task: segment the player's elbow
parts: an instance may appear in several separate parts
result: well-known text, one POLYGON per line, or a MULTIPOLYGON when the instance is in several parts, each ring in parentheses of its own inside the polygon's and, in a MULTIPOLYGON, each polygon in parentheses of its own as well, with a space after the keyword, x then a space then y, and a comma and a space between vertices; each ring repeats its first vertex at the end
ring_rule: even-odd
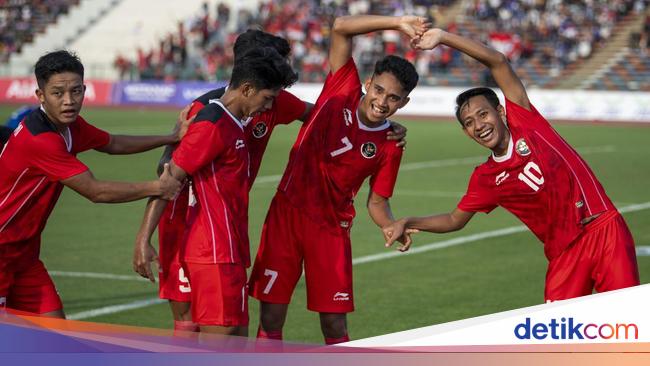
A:
POLYGON ((84 195, 88 200, 94 203, 108 203, 107 198, 102 192, 96 191, 91 191, 84 195))
POLYGON ((502 53, 496 50, 492 50, 492 51, 490 59, 490 67, 493 68, 497 68, 507 66, 509 66, 509 61, 507 57, 502 53))
POLYGON ((449 231, 447 232, 453 232, 458 231, 464 228, 466 224, 467 223, 452 221, 449 227, 449 231))
POLYGON ((458 231, 464 228, 469 220, 458 219, 450 215, 449 220, 449 232, 453 232, 458 231))
POLYGON ((332 32, 334 33, 341 34, 345 34, 344 30, 346 29, 348 22, 350 22, 351 21, 348 16, 340 16, 335 19, 332 26, 332 32))
POLYGON ((97 181, 93 181, 85 186, 83 190, 77 190, 80 194, 90 201, 94 203, 106 203, 110 202, 109 198, 104 190, 100 186, 97 181))

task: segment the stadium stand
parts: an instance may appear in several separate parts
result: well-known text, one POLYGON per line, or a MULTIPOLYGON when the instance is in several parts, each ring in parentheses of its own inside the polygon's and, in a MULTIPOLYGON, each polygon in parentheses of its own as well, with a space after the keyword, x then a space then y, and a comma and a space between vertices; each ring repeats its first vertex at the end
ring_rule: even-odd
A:
MULTIPOLYGON (((40 0, 41 7, 66 3, 42 18, 52 23, 57 10, 62 13, 55 24, 31 27, 33 43, 22 46, 22 52, 16 53, 15 31, 3 32, 0 56, 10 60, 3 74, 28 75, 31 71, 31 61, 47 50, 66 47, 77 51, 87 66, 89 77, 115 80, 223 80, 229 75, 232 62, 231 45, 236 35, 250 27, 259 27, 269 32, 286 37, 292 45, 294 66, 299 70, 302 82, 320 82, 324 81, 329 25, 335 15, 366 13, 389 15, 414 14, 429 16, 435 24, 461 34, 482 34, 482 40, 506 53, 528 87, 645 90, 648 81, 648 21, 644 14, 650 0, 585 1, 531 0, 414 0, 402 1, 380 0, 348 0, 333 2, 310 0, 265 1, 258 5, 254 0, 191 0, 183 1, 129 0, 40 0), (45 27, 45 34, 35 33, 45 27)), ((422 76, 423 84, 445 86, 464 86, 478 83, 491 84, 483 67, 455 51, 443 48, 424 53, 415 53, 408 48, 408 42, 391 32, 360 37, 356 42, 355 57, 364 76, 370 71, 376 58, 383 53, 402 55, 413 62, 422 76)), ((17 28, 26 27, 15 17, 36 19, 39 6, 28 6, 25 0, 4 1, 0 13, 0 26, 17 28)))
MULTIPOLYGON (((50 17, 56 16, 56 22, 46 27, 44 32, 36 33, 32 43, 26 44, 19 53, 13 53, 4 67, 6 74, 17 76, 24 76, 32 74, 33 61, 45 53, 54 49, 58 49, 67 48, 74 40, 77 37, 94 24, 121 0, 87 0, 83 1, 75 0, 66 3, 79 5, 66 7, 66 12, 57 12, 53 9, 50 17)), ((56 0, 52 1, 48 0, 42 2, 52 3, 61 2, 64 0, 56 0)))
POLYGON ((635 24, 634 31, 629 35, 627 47, 621 47, 615 57, 614 57, 589 79, 584 83, 583 87, 588 89, 597 90, 629 90, 650 91, 650 56, 649 52, 650 22, 650 12, 647 12, 645 16, 640 19, 639 24, 635 24))
MULTIPOLYGON (((409 13, 430 16, 436 23, 461 34, 483 34, 483 40, 507 54, 528 87, 551 88, 558 87, 609 41, 614 30, 620 32, 646 8, 648 1, 617 0, 612 2, 598 1, 556 1, 470 0, 444 1, 428 0, 397 2, 382 0, 356 0, 337 3, 319 3, 307 0, 284 0, 277 2, 266 2, 253 11, 233 11, 224 3, 215 6, 213 13, 206 4, 201 12, 179 26, 177 30, 160 39, 158 47, 139 50, 138 57, 130 58, 118 55, 114 61, 122 80, 163 79, 168 80, 185 79, 208 80, 222 79, 229 73, 232 57, 228 47, 236 34, 251 26, 258 26, 267 31, 286 37, 292 45, 294 66, 300 71, 302 82, 321 82, 324 78, 328 26, 333 16, 345 13, 368 13, 390 15, 409 13), (236 24, 230 28, 222 27, 223 22, 236 24)), ((426 53, 417 54, 409 50, 406 42, 390 32, 360 38, 356 43, 355 56, 362 74, 368 73, 376 56, 383 53, 403 55, 415 63, 426 84, 445 86, 463 86, 478 83, 491 83, 484 69, 474 61, 461 56, 458 52, 442 48, 426 53)), ((615 86, 626 90, 635 84, 619 83, 615 86)))
POLYGON ((36 34, 43 33, 48 26, 56 21, 59 16, 68 12, 69 8, 79 3, 79 0, 40 0, 34 1, 20 0, 0 1, 0 62, 6 63, 13 53, 20 52, 25 44, 32 42, 36 34))

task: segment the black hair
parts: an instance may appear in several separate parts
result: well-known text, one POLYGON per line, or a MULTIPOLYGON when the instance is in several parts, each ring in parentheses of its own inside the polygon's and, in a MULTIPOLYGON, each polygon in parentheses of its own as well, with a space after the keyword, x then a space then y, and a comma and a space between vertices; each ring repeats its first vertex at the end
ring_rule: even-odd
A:
POLYGON ((9 139, 13 131, 10 127, 6 126, 0 126, 0 149, 4 146, 9 139))
POLYGON ((463 127, 464 125, 460 116, 462 107, 473 97, 478 96, 484 96, 491 106, 496 109, 500 104, 499 99, 497 95, 492 89, 485 87, 477 87, 465 91, 460 94, 456 97, 456 107, 455 114, 457 119, 463 127))
POLYGON ((286 39, 255 29, 250 29, 245 32, 240 34, 237 38, 233 46, 233 50, 235 58, 243 55, 248 51, 256 48, 267 47, 273 47, 282 57, 287 58, 291 51, 290 45, 286 39))
POLYGON ((249 50, 236 59, 231 75, 230 84, 231 88, 237 88, 247 81, 258 90, 267 89, 281 89, 289 87, 298 80, 298 75, 280 54, 273 47, 262 47, 249 50))
POLYGON ((35 66, 35 75, 39 88, 43 88, 52 75, 67 72, 71 72, 80 75, 83 81, 84 73, 84 68, 79 58, 75 54, 65 50, 59 50, 57 51, 50 52, 40 57, 35 66))
POLYGON ((397 56, 389 55, 376 62, 373 76, 374 75, 380 75, 385 72, 389 72, 395 76, 403 88, 408 94, 414 89, 418 82, 419 76, 414 66, 409 61, 397 56))

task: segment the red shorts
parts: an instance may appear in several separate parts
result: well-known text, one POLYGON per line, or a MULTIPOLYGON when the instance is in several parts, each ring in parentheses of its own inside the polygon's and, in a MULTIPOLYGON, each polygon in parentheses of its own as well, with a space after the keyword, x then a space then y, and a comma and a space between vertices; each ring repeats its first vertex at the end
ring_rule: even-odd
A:
POLYGON ((160 262, 159 275, 159 298, 182 302, 191 302, 191 288, 183 267, 180 260, 180 251, 185 239, 186 220, 188 196, 188 189, 184 188, 176 199, 168 203, 158 225, 159 241, 159 258, 160 262))
POLYGON ((191 302, 192 320, 199 325, 232 327, 248 325, 248 311, 246 275, 246 268, 240 264, 208 264, 186 263, 189 278, 193 285, 191 302))
POLYGON ((291 205, 284 194, 278 192, 272 202, 263 229, 260 245, 250 279, 250 294, 258 300, 270 303, 289 304, 296 282, 300 279, 304 266, 307 294, 307 306, 309 310, 320 312, 339 313, 346 313, 354 310, 353 295, 351 247, 349 229, 337 228, 338 233, 323 227, 310 220, 301 210, 291 205))
POLYGON ((633 238, 622 216, 616 211, 609 211, 604 213, 592 222, 588 224, 585 230, 561 255, 549 262, 546 278, 545 301, 551 301, 567 299, 591 294, 594 289, 599 292, 609 291, 639 285, 640 283, 633 238))
POLYGON ((4 307, 39 314, 46 313, 62 309, 62 303, 53 283, 44 265, 38 258, 40 247, 40 236, 30 240, 0 245, 0 308, 4 307))

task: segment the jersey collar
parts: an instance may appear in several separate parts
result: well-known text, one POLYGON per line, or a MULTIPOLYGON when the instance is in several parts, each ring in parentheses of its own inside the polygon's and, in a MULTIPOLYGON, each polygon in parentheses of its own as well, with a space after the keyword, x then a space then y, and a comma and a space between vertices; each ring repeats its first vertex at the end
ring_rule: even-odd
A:
MULTIPOLYGON (((217 104, 223 108, 226 113, 230 116, 232 121, 236 123, 239 128, 243 131, 244 129, 244 121, 237 119, 224 105, 219 99, 213 101, 215 102, 213 103, 217 104)), ((248 122, 247 120, 246 123, 248 122)))
POLYGON ((390 127, 390 123, 389 120, 385 120, 384 123, 377 127, 369 127, 363 124, 361 121, 359 117, 359 106, 362 102, 365 97, 365 95, 363 95, 360 99, 356 111, 356 117, 359 129, 372 132, 375 131, 381 131, 386 129, 390 127))
POLYGON ((513 139, 511 131, 509 134, 509 140, 506 154, 502 156, 498 156, 498 157, 494 155, 494 152, 492 152, 492 157, 495 162, 499 163, 504 162, 508 160, 512 157, 513 149, 513 139))
MULTIPOLYGON (((54 128, 54 129, 63 139, 65 143, 67 151, 71 153, 72 145, 72 138, 70 130, 68 126, 66 126, 64 133, 59 132, 58 129, 54 128)), ((42 104, 39 109, 44 113, 44 115, 47 121, 53 125, 54 125, 49 119, 49 118, 42 104)))

